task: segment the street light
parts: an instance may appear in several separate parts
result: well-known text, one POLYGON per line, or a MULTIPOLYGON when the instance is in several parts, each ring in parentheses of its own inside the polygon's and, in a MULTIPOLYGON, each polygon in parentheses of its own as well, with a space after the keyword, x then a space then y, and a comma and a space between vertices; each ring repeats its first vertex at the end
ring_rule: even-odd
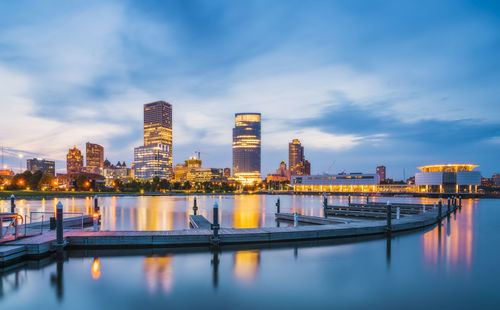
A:
POLYGON ((20 173, 22 173, 22 162, 23 154, 18 154, 18 155, 20 162, 20 173))

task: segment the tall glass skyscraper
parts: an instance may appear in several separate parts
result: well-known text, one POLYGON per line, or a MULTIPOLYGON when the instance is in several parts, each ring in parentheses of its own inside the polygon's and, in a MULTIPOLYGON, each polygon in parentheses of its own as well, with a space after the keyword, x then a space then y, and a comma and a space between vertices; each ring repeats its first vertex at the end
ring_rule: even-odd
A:
POLYGON ((157 101, 144 105, 144 145, 134 149, 135 176, 140 179, 151 179, 156 176, 163 178, 172 178, 172 105, 164 101, 157 101))
POLYGON ((237 113, 235 116, 235 126, 233 129, 233 176, 244 184, 252 184, 257 181, 260 182, 261 168, 261 113, 237 113))

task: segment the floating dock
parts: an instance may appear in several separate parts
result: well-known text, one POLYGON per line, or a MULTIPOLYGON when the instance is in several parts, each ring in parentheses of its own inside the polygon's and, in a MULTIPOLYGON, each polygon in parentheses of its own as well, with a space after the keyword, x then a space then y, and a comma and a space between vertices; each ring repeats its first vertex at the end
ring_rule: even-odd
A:
MULTIPOLYGON (((396 219, 368 220, 316 217, 299 215, 299 222, 314 224, 309 226, 269 227, 243 229, 227 228, 219 228, 216 241, 218 245, 301 241, 305 240, 316 240, 330 238, 349 238, 420 229, 437 223, 459 207, 455 205, 449 211, 444 205, 440 208, 431 208, 419 214, 413 214, 396 219)), ((65 246, 71 248, 118 248, 125 249, 151 247, 209 246, 214 244, 214 233, 210 228, 211 223, 201 215, 191 215, 190 222, 194 229, 189 229, 165 231, 106 231, 96 232, 86 231, 64 230, 64 236, 65 246)), ((0 243, 0 264, 6 264, 17 259, 25 257, 38 257, 50 254, 58 249, 56 245, 56 233, 53 231, 43 234, 8 242, 0 243)), ((293 220, 293 214, 279 213, 275 215, 277 220, 293 220)), ((381 217, 387 215, 387 208, 372 205, 371 209, 378 208, 385 209, 386 213, 369 211, 362 211, 374 213, 381 217)))

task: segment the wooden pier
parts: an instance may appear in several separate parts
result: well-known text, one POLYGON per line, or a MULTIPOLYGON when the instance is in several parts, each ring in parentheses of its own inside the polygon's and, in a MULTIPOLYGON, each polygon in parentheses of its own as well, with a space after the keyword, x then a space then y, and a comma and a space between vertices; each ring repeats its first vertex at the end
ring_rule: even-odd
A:
MULTIPOLYGON (((284 242, 292 242, 306 240, 316 240, 330 238, 351 238, 419 229, 441 222, 448 214, 447 205, 437 209, 431 208, 419 214, 412 214, 396 219, 392 215, 390 220, 386 218, 389 210, 393 211, 397 207, 387 208, 378 205, 369 207, 371 209, 378 208, 382 210, 359 211, 349 210, 344 212, 370 212, 378 217, 374 220, 364 220, 316 217, 300 215, 298 221, 316 225, 289 227, 267 227, 246 229, 222 228, 218 229, 217 244, 221 245, 259 243, 284 242)), ((191 215, 190 222, 195 229, 189 229, 165 231, 106 231, 96 232, 86 231, 64 230, 64 243, 67 248, 87 248, 106 249, 119 248, 124 249, 152 247, 210 246, 214 244, 214 233, 210 228, 211 223, 201 215, 191 215)), ((52 253, 61 246, 56 244, 56 233, 52 231, 43 234, 9 242, 0 243, 0 264, 5 264, 12 260, 24 257, 38 257, 52 253)), ((280 213, 275 215, 277 220, 293 220, 293 215, 280 213)), ((455 205, 450 210, 450 214, 459 207, 455 205)), ((342 210, 332 210, 338 213, 342 210)))
POLYGON ((207 220, 204 216, 200 215, 190 215, 190 225, 195 229, 211 229, 211 227, 212 223, 207 220))

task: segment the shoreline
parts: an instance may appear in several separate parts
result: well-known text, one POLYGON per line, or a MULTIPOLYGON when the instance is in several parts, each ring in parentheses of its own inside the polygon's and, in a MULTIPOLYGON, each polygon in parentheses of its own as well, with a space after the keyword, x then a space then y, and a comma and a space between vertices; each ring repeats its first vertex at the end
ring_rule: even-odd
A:
MULTIPOLYGON (((289 191, 285 192, 269 191, 252 192, 220 193, 181 192, 168 192, 164 193, 158 192, 148 192, 144 193, 136 192, 52 192, 30 191, 0 191, 0 200, 10 200, 10 197, 13 193, 16 199, 33 200, 63 198, 92 198, 96 195, 100 197, 111 197, 115 196, 122 197, 153 196, 207 196, 222 195, 226 196, 249 195, 286 195, 309 196, 313 195, 318 196, 325 194, 329 196, 346 196, 350 195, 354 197, 364 197, 368 196, 375 197, 393 197, 416 198, 444 198, 457 196, 456 193, 410 193, 406 194, 396 193, 371 193, 349 192, 297 192, 289 191)), ((486 194, 476 193, 470 194, 466 193, 457 194, 465 199, 479 199, 483 198, 494 199, 500 199, 500 194, 486 194)))

